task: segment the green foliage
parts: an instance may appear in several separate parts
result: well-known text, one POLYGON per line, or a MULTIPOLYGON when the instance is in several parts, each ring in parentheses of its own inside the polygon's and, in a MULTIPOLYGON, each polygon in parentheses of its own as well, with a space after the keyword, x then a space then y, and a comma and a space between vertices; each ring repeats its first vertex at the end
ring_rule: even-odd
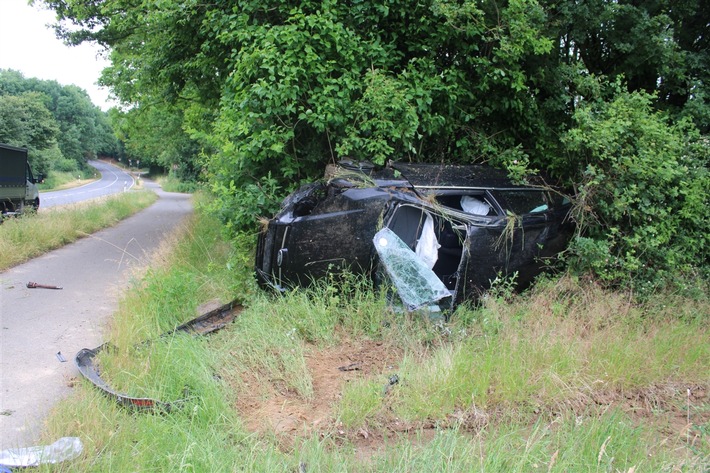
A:
POLYGON ((85 169, 87 159, 94 159, 98 156, 116 156, 118 144, 105 114, 93 104, 85 91, 73 85, 63 86, 55 81, 47 81, 24 77, 19 72, 11 70, 0 70, 0 141, 26 147, 30 150, 30 158, 35 172, 47 175, 51 169, 62 171, 73 166, 64 160, 75 161, 74 169, 85 169))
POLYGON ((165 192, 169 192, 192 193, 199 189, 198 184, 192 181, 183 181, 177 178, 174 175, 170 174, 166 176, 158 176, 157 178, 153 177, 165 192))
POLYGON ((563 165, 572 167, 580 183, 580 205, 587 223, 580 229, 585 238, 579 238, 574 248, 579 256, 576 264, 593 270, 605 280, 615 283, 636 281, 638 289, 649 291, 659 284, 671 282, 679 272, 690 273, 694 267, 701 267, 707 264, 708 233, 710 229, 707 194, 710 183, 708 171, 710 146, 686 120, 672 125, 662 113, 651 111, 652 97, 642 93, 621 92, 614 101, 583 104, 575 114, 576 127, 566 134, 564 141, 568 148, 569 158, 563 165))
MULTIPOLYGON (((582 224, 603 259, 607 251, 597 243, 606 242, 610 259, 585 262, 611 282, 635 277, 653 284, 671 267, 705 266, 707 255, 700 254, 703 212, 698 191, 707 182, 699 175, 708 162, 698 158, 708 151, 699 135, 710 130, 708 9, 698 0, 644 0, 635 2, 522 0, 453 2, 444 0, 374 2, 290 1, 197 2, 189 0, 148 1, 107 0, 98 4, 77 0, 44 0, 58 15, 60 35, 72 44, 93 40, 111 49, 112 64, 101 78, 128 107, 112 116, 126 141, 129 156, 175 171, 180 179, 207 179, 218 198, 213 208, 233 232, 254 228, 257 217, 272 214, 284 194, 322 174, 325 165, 346 157, 383 163, 389 160, 462 163, 485 162, 507 169, 517 180, 533 169, 548 171, 553 179, 579 191, 582 224), (669 203, 647 189, 649 172, 659 172, 659 185, 668 186, 669 203), (605 113, 620 115, 607 131, 591 123, 605 113), (615 110, 624 102, 636 111, 628 120, 615 110), (645 208, 630 210, 634 218, 621 217, 624 206, 638 204, 645 208), (688 168, 691 178, 681 183, 674 169, 688 168), (639 93, 644 105, 623 98, 627 92, 639 93), (601 150, 608 133, 616 146, 601 150), (687 236, 676 230, 685 224, 693 228, 687 236), (621 136, 626 123, 639 127, 621 136), (662 120, 654 113, 661 109, 668 114, 662 120), (591 126, 599 136, 585 137, 591 126), (685 145, 677 137, 688 131, 685 145)), ((592 255, 592 247, 581 240, 577 252, 592 255)), ((75 130, 68 130, 65 140, 75 144, 75 130)))
POLYGON ((59 172, 70 173, 78 171, 78 165, 76 161, 63 158, 55 160, 53 169, 59 172))
MULTIPOLYGON (((229 202, 260 201, 259 194, 242 191, 268 173, 284 190, 291 190, 303 180, 321 175, 326 164, 347 156, 380 164, 391 159, 473 161, 471 154, 490 156, 515 144, 507 138, 483 140, 491 146, 482 152, 478 136, 490 136, 504 128, 529 122, 529 83, 520 65, 526 57, 548 53, 552 42, 539 36, 539 28, 544 17, 535 2, 519 1, 496 13, 436 2, 412 10, 406 1, 383 8, 368 4, 351 7, 329 2, 321 6, 276 4, 272 15, 260 16, 261 5, 242 9, 239 14, 224 18, 221 12, 212 12, 213 25, 220 25, 219 42, 235 51, 228 60, 232 72, 225 84, 214 140, 221 152, 209 162, 217 183, 216 192, 225 207, 236 207, 229 202), (514 94, 516 98, 502 102, 493 100, 495 90, 514 94), (486 43, 490 49, 481 52, 478 42, 486 43)), ((250 222, 252 211, 245 215, 237 207, 227 222, 238 227, 250 222)))
POLYGON ((46 175, 50 167, 51 150, 56 150, 56 138, 59 133, 58 125, 45 105, 45 96, 35 92, 29 92, 18 96, 2 96, 0 102, 0 142, 20 147, 26 147, 29 151, 29 159, 34 172, 46 175))
POLYGON ((194 183, 199 176, 201 168, 199 163, 200 147, 196 141, 190 138, 185 129, 186 125, 183 110, 163 104, 157 104, 149 107, 134 107, 127 111, 122 111, 114 109, 109 112, 111 121, 124 147, 125 160, 140 161, 143 167, 158 167, 168 172, 178 180, 194 183))
POLYGON ((344 127, 345 136, 335 149, 338 155, 364 161, 370 161, 383 166, 389 157, 415 151, 412 146, 418 130, 418 119, 415 106, 406 99, 405 88, 396 80, 385 77, 377 71, 366 72, 365 80, 369 82, 360 99, 355 102, 352 107, 353 121, 344 127), (392 143, 394 137, 402 149, 396 154, 392 143))
MULTIPOLYGON (((251 228, 257 220, 265 214, 274 213, 279 207, 282 193, 276 180, 269 174, 262 177, 256 182, 250 182, 237 186, 235 179, 230 179, 226 184, 217 179, 213 184, 213 191, 218 197, 208 206, 225 224, 228 231, 237 232, 244 228, 251 228)), ((228 176, 222 177, 226 181, 228 176)))

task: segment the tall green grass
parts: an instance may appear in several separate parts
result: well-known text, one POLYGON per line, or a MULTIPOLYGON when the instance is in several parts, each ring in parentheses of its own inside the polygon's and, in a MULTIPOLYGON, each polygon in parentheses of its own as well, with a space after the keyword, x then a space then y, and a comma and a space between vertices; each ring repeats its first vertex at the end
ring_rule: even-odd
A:
POLYGON ((38 186, 42 191, 57 190, 74 187, 88 183, 98 178, 92 167, 92 171, 86 170, 77 170, 69 172, 52 170, 44 179, 42 183, 38 186))
MULTIPOLYGON (((560 279, 557 287, 542 285, 511 303, 489 298, 483 306, 475 309, 463 307, 453 316, 453 322, 427 346, 409 346, 400 365, 400 378, 406 382, 381 408, 407 420, 444 420, 458 412, 476 408, 491 409, 514 406, 519 416, 523 417, 543 407, 575 401, 601 391, 625 392, 670 383, 699 382, 706 385, 710 382, 710 344, 708 340, 708 301, 698 307, 706 317, 678 317, 684 308, 683 304, 668 308, 665 313, 650 312, 655 306, 641 306, 592 286, 584 288, 567 279, 560 279), (567 289, 573 289, 579 293, 571 296, 567 289)), ((347 388, 344 398, 348 396, 348 390, 360 390, 361 386, 353 385, 347 388)), ((687 301, 684 306, 697 307, 697 301, 687 301)), ((371 412, 370 417, 375 422, 380 412, 371 412)), ((371 404, 373 400, 365 398, 362 403, 371 404)), ((354 409, 351 404, 342 409, 354 409)))
POLYGON ((0 271, 6 269, 81 238, 100 229, 108 227, 150 205, 158 198, 153 192, 127 192, 100 201, 72 206, 61 209, 41 210, 37 213, 32 212, 16 218, 6 218, 0 225, 0 271))
POLYGON ((197 182, 183 181, 171 175, 163 175, 157 177, 156 180, 163 190, 167 192, 193 193, 201 187, 197 182))
POLYGON ((151 270, 127 292, 108 334, 116 350, 104 352, 99 359, 103 376, 119 391, 171 401, 183 400, 181 407, 164 414, 132 413, 100 395, 89 383, 79 383, 75 395, 60 403, 48 423, 45 439, 74 435, 81 437, 86 449, 79 459, 41 471, 264 471, 389 471, 573 472, 706 471, 710 460, 706 401, 685 407, 682 395, 652 403, 653 389, 710 386, 710 348, 708 344, 708 298, 691 300, 663 293, 639 305, 623 294, 604 291, 591 283, 566 277, 539 283, 534 290, 508 301, 490 297, 477 307, 461 307, 448 323, 390 311, 385 296, 365 280, 351 277, 317 283, 310 289, 275 295, 256 290, 251 273, 254 235, 245 235, 233 243, 224 242, 218 221, 198 213, 163 251, 151 270), (400 382, 384 389, 388 374, 375 371, 344 384, 340 398, 332 407, 332 419, 318 430, 285 436, 277 432, 251 432, 237 405, 245 398, 266 403, 278 392, 309 403, 319 396, 306 359, 348 341, 372 339, 402 356, 396 368, 400 382), (159 336, 196 315, 204 302, 232 300, 239 295, 246 308, 227 329, 207 337, 159 336), (595 402, 599 396, 635 394, 649 392, 652 407, 642 416, 619 403, 595 402), (668 428, 668 419, 686 414, 691 424, 683 432, 668 428))
MULTIPOLYGON (((378 456, 371 468, 372 471, 403 472, 418 471, 453 472, 589 472, 672 471, 673 457, 665 453, 656 456, 656 449, 649 449, 648 432, 635 426, 620 412, 612 411, 595 418, 588 418, 580 421, 573 416, 562 417, 551 423, 537 422, 530 427, 517 426, 513 424, 500 425, 472 436, 456 428, 436 431, 432 440, 407 441, 399 442, 378 456), (392 450, 399 454, 391 455, 392 450)), ((687 464, 689 471, 701 465, 687 464)))

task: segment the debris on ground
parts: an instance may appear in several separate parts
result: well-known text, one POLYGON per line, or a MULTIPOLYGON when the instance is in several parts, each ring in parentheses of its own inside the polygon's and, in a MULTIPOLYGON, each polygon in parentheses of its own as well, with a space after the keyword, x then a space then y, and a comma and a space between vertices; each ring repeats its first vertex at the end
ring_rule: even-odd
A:
POLYGON ((347 365, 338 367, 338 370, 343 371, 351 371, 360 370, 361 368, 362 363, 360 362, 355 362, 347 365))
POLYGON ((389 393, 393 386, 394 386, 400 382, 399 377, 397 374, 393 374, 388 378, 388 382, 383 388, 383 396, 385 396, 389 393))
POLYGON ((26 286, 28 288, 39 288, 50 289, 59 290, 64 289, 60 286, 52 285, 41 284, 34 282, 28 282, 26 286))
MULTIPOLYGON (((84 348, 78 352, 75 358, 75 363, 81 375, 110 397, 114 399, 121 405, 139 410, 145 410, 167 412, 185 402, 187 395, 187 390, 183 399, 171 402, 165 402, 149 398, 136 397, 114 390, 101 377, 100 370, 94 362, 95 356, 103 350, 108 349, 111 345, 107 343, 93 349, 84 348)), ((164 337, 181 331, 195 335, 205 335, 219 330, 234 320, 243 308, 235 300, 229 303, 208 312, 193 319, 169 332, 162 335, 164 337)))
POLYGON ((39 466, 43 464, 55 464, 75 458, 83 451, 83 445, 81 441, 78 437, 64 437, 47 446, 37 446, 9 449, 0 451, 0 466, 7 467, 30 467, 39 466))

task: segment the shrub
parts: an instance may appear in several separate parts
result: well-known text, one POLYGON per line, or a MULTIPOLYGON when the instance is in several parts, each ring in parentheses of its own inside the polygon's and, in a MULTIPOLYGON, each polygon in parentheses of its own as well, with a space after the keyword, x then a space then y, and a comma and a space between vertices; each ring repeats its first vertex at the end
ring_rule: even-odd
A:
POLYGON ((592 270, 605 281, 614 284, 630 284, 639 289, 649 289, 669 282, 681 272, 690 272, 698 268, 707 273, 707 253, 709 224, 707 194, 710 182, 707 166, 710 146, 689 121, 670 123, 663 113, 652 111, 652 95, 621 92, 610 102, 582 103, 574 116, 576 126, 562 138, 569 154, 569 165, 578 183, 577 221, 585 223, 580 228, 582 237, 571 247, 579 257, 576 262, 579 268, 592 270))

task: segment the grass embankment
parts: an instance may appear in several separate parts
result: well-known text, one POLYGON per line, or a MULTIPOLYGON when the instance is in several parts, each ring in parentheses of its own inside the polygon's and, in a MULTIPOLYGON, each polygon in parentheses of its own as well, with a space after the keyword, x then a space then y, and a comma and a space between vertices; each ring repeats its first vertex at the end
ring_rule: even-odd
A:
POLYGON ((276 297, 253 289, 251 275, 250 237, 237 252, 221 240, 218 223, 198 214, 140 284, 128 291, 109 333, 116 349, 100 354, 102 373, 118 391, 170 401, 188 397, 183 407, 164 414, 130 413, 84 382, 77 383, 74 395, 60 403, 49 420, 45 434, 47 443, 61 436, 80 436, 86 448, 79 459, 41 471, 265 471, 396 471, 577 472, 706 471, 710 463, 710 347, 708 333, 710 305, 705 294, 693 300, 666 293, 639 305, 624 294, 603 291, 592 283, 568 277, 544 282, 525 294, 508 301, 491 295, 480 308, 460 308, 448 324, 389 311, 383 297, 363 281, 350 281, 345 291, 329 285, 276 297), (160 338, 160 334, 195 316, 198 305, 213 300, 226 301, 241 293, 247 306, 233 325, 211 336, 196 338, 183 334, 160 338))
POLYGON ((192 193, 198 190, 199 186, 196 182, 188 182, 182 181, 174 176, 168 175, 160 175, 155 178, 156 181, 161 187, 164 191, 169 192, 192 193))
POLYGON ((88 171, 69 172, 51 171, 49 175, 45 177, 43 182, 38 186, 41 191, 53 191, 76 187, 84 185, 94 181, 99 178, 96 173, 91 173, 88 171))
POLYGON ((41 210, 37 213, 29 213, 21 217, 5 219, 0 226, 0 271, 1 271, 81 238, 100 229, 108 227, 150 205, 158 198, 153 192, 138 191, 123 193, 97 201, 69 206, 59 209, 41 210))

